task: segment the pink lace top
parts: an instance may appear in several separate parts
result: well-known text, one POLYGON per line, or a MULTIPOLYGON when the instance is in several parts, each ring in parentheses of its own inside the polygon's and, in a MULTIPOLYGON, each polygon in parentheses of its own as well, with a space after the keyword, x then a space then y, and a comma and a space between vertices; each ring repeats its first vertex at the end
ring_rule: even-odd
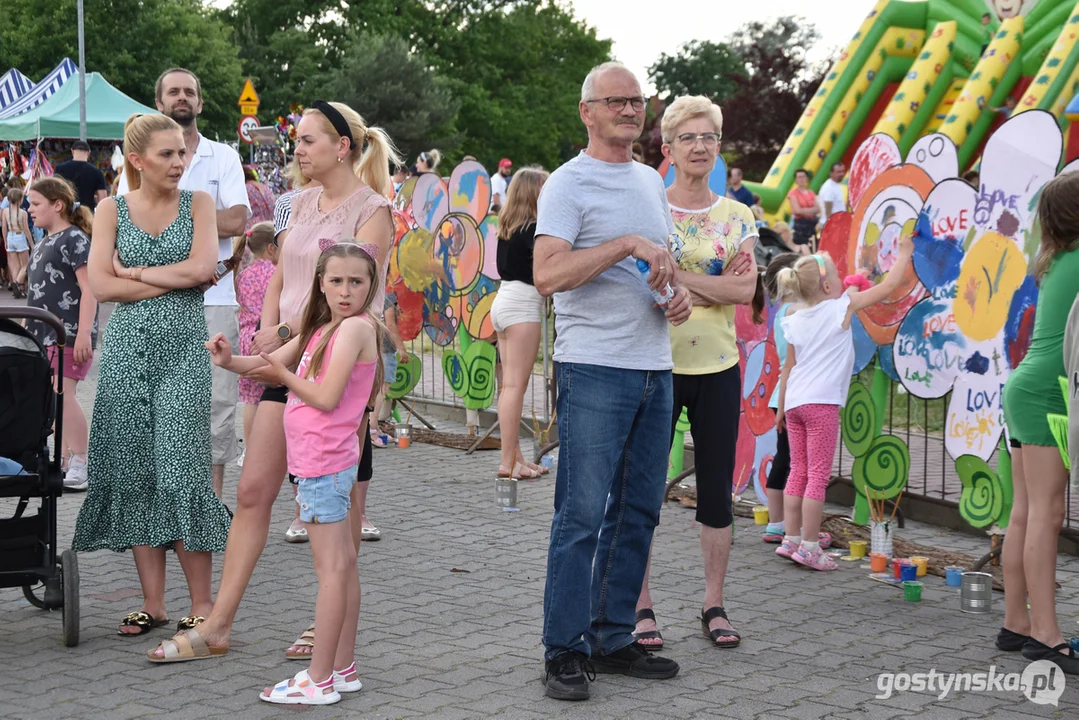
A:
MULTIPOLYGON (((318 205, 322 190, 319 186, 308 189, 293 196, 289 233, 280 251, 279 261, 282 271, 282 289, 279 308, 281 322, 299 322, 309 299, 318 258, 321 254, 320 241, 326 239, 338 241, 344 233, 344 224, 358 208, 359 213, 355 229, 362 227, 379 208, 391 208, 391 202, 367 186, 363 186, 339 206, 327 212, 320 211, 318 205)), ((388 263, 380 257, 379 270, 378 293, 371 307, 380 311, 384 303, 384 289, 388 263)))

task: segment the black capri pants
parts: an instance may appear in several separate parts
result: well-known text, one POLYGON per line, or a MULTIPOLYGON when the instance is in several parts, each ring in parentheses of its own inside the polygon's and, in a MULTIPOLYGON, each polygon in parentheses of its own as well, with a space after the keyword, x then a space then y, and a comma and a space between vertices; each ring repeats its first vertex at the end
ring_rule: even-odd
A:
POLYGON ((672 441, 682 407, 686 408, 694 441, 695 469, 697 492, 696 520, 704 526, 721 529, 733 525, 732 490, 739 422, 741 387, 740 368, 736 365, 722 372, 699 375, 673 374, 674 407, 671 428, 672 441))
POLYGON ((784 491, 790 471, 790 452, 788 436, 785 430, 777 432, 777 450, 767 477, 766 489, 784 491))

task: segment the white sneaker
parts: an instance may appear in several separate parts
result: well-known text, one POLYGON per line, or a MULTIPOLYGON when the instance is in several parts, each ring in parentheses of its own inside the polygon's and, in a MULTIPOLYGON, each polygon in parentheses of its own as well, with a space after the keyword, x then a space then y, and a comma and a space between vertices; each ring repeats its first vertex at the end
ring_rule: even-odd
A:
POLYGON ((309 541, 308 534, 305 524, 297 518, 291 524, 285 534, 286 542, 293 543, 305 543, 309 541))
POLYGON ((63 482, 65 490, 72 491, 84 491, 88 489, 87 466, 87 460, 86 455, 73 454, 63 482))

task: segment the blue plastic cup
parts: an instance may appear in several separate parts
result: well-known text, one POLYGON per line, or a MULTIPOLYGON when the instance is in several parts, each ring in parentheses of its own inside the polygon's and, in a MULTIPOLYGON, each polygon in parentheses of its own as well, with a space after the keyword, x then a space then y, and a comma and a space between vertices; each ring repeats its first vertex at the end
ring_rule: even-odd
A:
POLYGON ((541 466, 547 469, 551 469, 553 467, 554 457, 548 454, 541 457, 541 466))
POLYGON ((957 566, 945 566, 946 576, 946 586, 959 587, 961 586, 961 578, 964 568, 957 566))
POLYGON ((917 581, 917 566, 913 564, 904 564, 901 568, 901 581, 917 581))

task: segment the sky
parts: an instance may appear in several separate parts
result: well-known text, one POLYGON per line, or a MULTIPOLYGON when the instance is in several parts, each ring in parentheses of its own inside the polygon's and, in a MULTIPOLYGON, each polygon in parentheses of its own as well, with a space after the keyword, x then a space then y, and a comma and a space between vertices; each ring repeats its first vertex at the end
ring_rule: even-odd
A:
POLYGON ((647 80, 647 69, 663 52, 674 54, 683 43, 692 40, 722 40, 751 20, 765 21, 786 15, 800 15, 816 26, 822 37, 821 43, 810 55, 811 60, 826 58, 832 48, 845 48, 876 0, 655 0, 647 5, 631 3, 621 0, 569 0, 577 16, 595 28, 600 37, 613 39, 613 55, 637 74, 646 93, 655 90, 647 80))

